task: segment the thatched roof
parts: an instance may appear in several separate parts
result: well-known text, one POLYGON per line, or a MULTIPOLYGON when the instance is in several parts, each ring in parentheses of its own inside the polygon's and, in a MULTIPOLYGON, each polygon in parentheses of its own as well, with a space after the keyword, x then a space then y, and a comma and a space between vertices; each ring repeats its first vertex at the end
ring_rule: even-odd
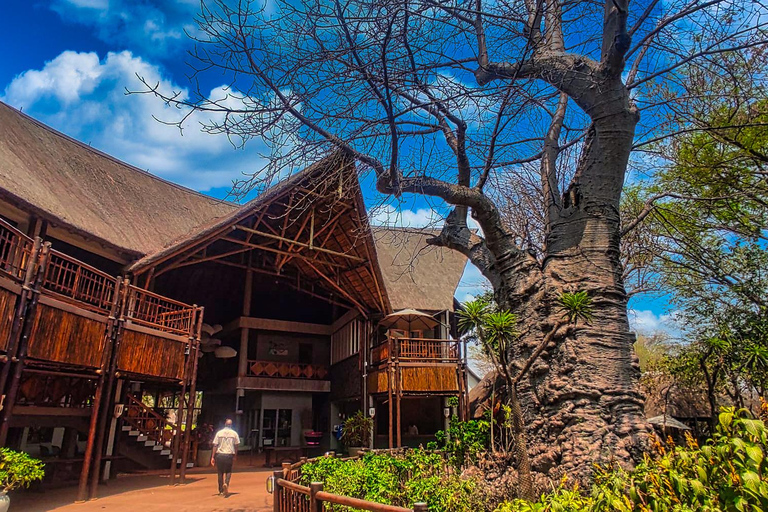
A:
POLYGON ((438 230, 383 227, 373 227, 373 233, 378 257, 386 289, 393 310, 408 308, 430 311, 453 310, 455 293, 467 262, 467 257, 450 249, 431 246, 426 240, 438 234, 438 230))
POLYGON ((130 255, 141 255, 161 249, 165 244, 213 218, 231 213, 238 206, 218 200, 164 180, 138 168, 129 165, 69 137, 0 102, 0 197, 5 200, 52 223, 96 240, 109 247, 130 255))

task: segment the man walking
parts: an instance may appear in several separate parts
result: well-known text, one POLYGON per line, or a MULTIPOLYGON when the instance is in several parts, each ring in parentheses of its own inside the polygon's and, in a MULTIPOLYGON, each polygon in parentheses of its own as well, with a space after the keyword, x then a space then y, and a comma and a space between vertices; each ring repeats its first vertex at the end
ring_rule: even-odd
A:
POLYGON ((225 427, 216 433, 212 444, 213 448, 211 464, 217 467, 219 495, 227 496, 234 461, 237 454, 237 448, 240 442, 239 436, 232 428, 232 420, 228 418, 225 422, 225 427))

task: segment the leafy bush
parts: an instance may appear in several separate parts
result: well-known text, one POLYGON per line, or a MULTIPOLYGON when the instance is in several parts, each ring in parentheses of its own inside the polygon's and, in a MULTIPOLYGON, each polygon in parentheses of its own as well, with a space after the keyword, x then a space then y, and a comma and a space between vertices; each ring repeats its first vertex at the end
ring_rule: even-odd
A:
POLYGON ((373 419, 365 416, 362 411, 358 411, 345 420, 342 427, 341 441, 348 447, 365 447, 369 446, 373 428, 373 419))
MULTIPOLYGON (((418 502, 426 502, 431 512, 483 510, 482 497, 475 492, 476 481, 462 478, 448 467, 440 454, 418 449, 398 455, 368 453, 360 459, 347 461, 330 457, 322 457, 302 467, 301 484, 306 485, 314 481, 324 482, 324 491, 390 505, 409 507, 418 502)), ((326 504, 326 511, 345 511, 350 509, 341 505, 326 504)))
POLYGON ((768 446, 768 430, 762 420, 752 419, 746 410, 736 411, 729 409, 722 409, 716 434, 702 448, 688 435, 686 446, 674 446, 671 442, 665 445, 656 438, 654 442, 654 455, 646 455, 643 461, 630 473, 617 468, 598 468, 590 496, 582 496, 577 489, 568 489, 563 485, 534 504, 518 500, 500 505, 496 512, 582 511, 657 512, 672 510, 681 512, 730 510, 745 512, 768 510, 768 463, 766 457, 768 446))
POLYGON ((456 416, 452 416, 449 423, 448 431, 438 431, 435 435, 437 442, 428 444, 429 449, 440 449, 448 454, 450 463, 453 467, 458 469, 468 464, 476 463, 480 453, 488 449, 490 441, 490 420, 476 420, 460 421, 456 416))
POLYGON ((40 460, 30 457, 27 453, 14 451, 7 448, 0 448, 0 488, 4 493, 23 487, 28 487, 33 482, 42 479, 44 475, 43 464, 40 460))

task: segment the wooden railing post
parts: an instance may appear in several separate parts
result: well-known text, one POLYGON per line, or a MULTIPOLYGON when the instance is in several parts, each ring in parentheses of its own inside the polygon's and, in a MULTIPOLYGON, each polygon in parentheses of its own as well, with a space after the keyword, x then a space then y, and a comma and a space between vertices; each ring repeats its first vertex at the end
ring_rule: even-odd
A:
POLYGON ((309 488, 310 486, 310 512, 322 512, 323 508, 322 501, 318 500, 316 496, 317 492, 323 491, 323 482, 311 482, 309 488))
POLYGON ((414 504, 413 509, 414 512, 427 512, 428 510, 427 504, 422 502, 420 502, 414 504))
POLYGON ((281 512, 280 504, 281 504, 282 489, 278 482, 279 479, 283 478, 283 473, 282 469, 273 471, 273 512, 281 512))

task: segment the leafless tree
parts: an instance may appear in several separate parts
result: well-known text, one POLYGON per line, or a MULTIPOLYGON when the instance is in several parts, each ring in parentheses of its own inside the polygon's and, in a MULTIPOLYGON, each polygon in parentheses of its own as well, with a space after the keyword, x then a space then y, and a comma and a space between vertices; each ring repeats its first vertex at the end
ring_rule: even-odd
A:
POLYGON ((585 476, 594 462, 611 459, 629 463, 647 431, 627 315, 627 299, 620 256, 622 187, 639 125, 644 136, 663 124, 664 111, 650 111, 640 124, 646 96, 668 75, 698 59, 715 59, 722 53, 764 45, 762 5, 739 0, 645 0, 631 7, 628 0, 595 2, 536 0, 274 0, 264 3, 212 1, 202 5, 196 36, 195 73, 220 73, 231 85, 226 97, 210 98, 202 91, 192 98, 148 84, 145 91, 178 106, 183 115, 193 110, 211 112, 210 133, 226 133, 236 145, 257 137, 272 145, 271 164, 237 187, 242 191, 277 178, 332 151, 345 151, 356 159, 363 177, 372 174, 382 195, 418 194, 432 199, 446 214, 441 233, 430 242, 462 252, 491 281, 498 304, 523 320, 519 364, 540 353, 521 388, 534 470, 547 474, 556 471, 585 476), (595 320, 562 333, 551 333, 563 315, 557 300, 565 292, 588 291, 595 320), (483 230, 480 234, 467 227, 469 214, 483 230), (715 34, 702 42, 697 33, 715 34), (510 213, 528 210, 526 217, 510 213))

